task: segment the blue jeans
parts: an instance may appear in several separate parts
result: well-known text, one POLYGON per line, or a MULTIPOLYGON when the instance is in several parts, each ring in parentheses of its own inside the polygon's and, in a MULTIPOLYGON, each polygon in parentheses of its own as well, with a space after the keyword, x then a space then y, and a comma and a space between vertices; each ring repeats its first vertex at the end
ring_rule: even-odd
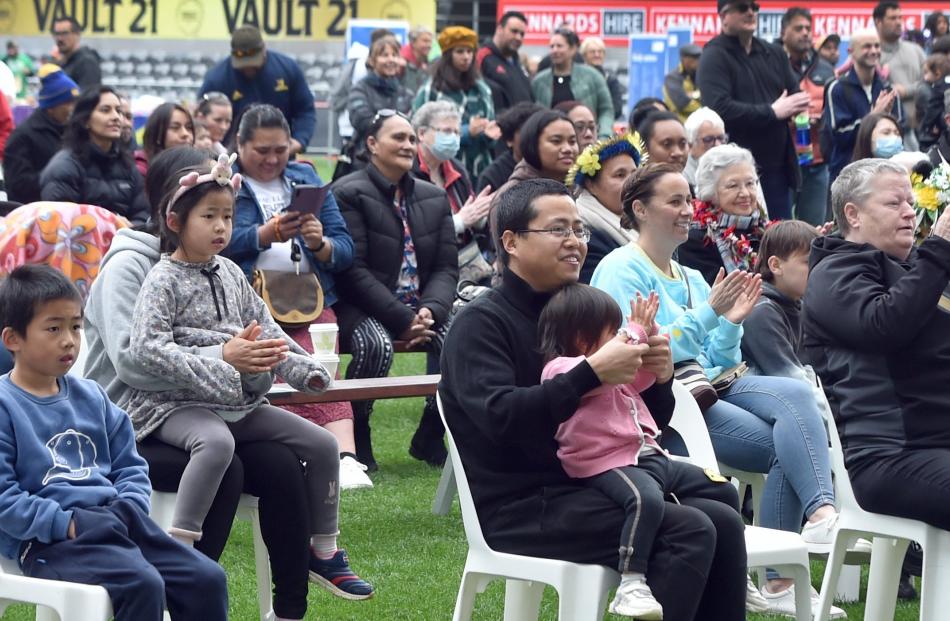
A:
POLYGON ((821 164, 801 167, 802 177, 802 186, 794 200, 795 206, 795 217, 815 226, 825 224, 827 216, 829 199, 828 193, 829 185, 829 173, 827 164, 821 164))
POLYGON ((732 468, 768 474, 761 504, 759 518, 761 526, 794 532, 800 532, 803 516, 809 516, 821 506, 834 503, 827 433, 815 399, 808 385, 796 379, 765 376, 746 376, 739 379, 719 401, 707 410, 705 418, 718 460, 732 468))

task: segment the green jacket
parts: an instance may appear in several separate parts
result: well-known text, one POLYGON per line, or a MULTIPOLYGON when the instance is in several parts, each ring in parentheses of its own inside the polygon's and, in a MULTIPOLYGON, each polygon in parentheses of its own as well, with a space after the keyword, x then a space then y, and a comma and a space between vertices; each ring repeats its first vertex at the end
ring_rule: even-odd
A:
POLYGON ((413 102, 413 113, 429 101, 449 101, 457 106, 461 114, 461 144, 458 158, 463 161, 471 177, 475 179, 492 162, 494 142, 483 133, 472 139, 468 129, 469 119, 474 116, 480 116, 494 121, 495 116, 491 88, 481 79, 477 80, 474 87, 467 92, 457 91, 438 91, 433 89, 431 77, 419 91, 413 102))
MULTIPOLYGON (((597 70, 584 64, 574 63, 571 72, 571 91, 574 95, 574 99, 583 103, 593 111, 598 120, 598 136, 604 139, 613 135, 614 110, 610 93, 605 79, 597 70)), ((553 70, 549 68, 539 72, 532 82, 532 92, 537 103, 546 107, 551 107, 553 95, 553 70)))

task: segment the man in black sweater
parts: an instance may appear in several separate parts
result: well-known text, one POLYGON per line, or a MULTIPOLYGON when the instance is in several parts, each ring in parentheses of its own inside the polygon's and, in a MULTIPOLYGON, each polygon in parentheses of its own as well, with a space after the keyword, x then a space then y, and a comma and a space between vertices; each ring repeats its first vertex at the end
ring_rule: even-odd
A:
MULTIPOLYGON (((441 361, 442 377, 439 389, 446 418, 462 457, 486 542, 498 551, 618 567, 618 543, 625 514, 622 508, 600 492, 568 477, 558 460, 555 433, 559 425, 572 416, 584 394, 603 384, 629 383, 640 367, 655 373, 658 382, 642 395, 659 427, 665 428, 675 407, 671 389, 672 361, 668 343, 664 337, 650 337, 648 344, 632 344, 619 335, 569 372, 540 384, 543 361, 538 351, 538 318, 545 303, 563 285, 577 281, 586 252, 587 232, 565 187, 554 180, 527 180, 508 190, 493 211, 493 235, 504 270, 501 285, 474 300, 457 317, 446 338, 441 361)), ((668 621, 699 619, 737 620, 745 619, 746 558, 743 531, 734 488, 711 480, 698 468, 671 461, 664 515, 645 576, 668 621)))
POLYGON ((751 151, 761 172, 760 179, 770 217, 774 219, 791 219, 792 213, 789 190, 797 190, 800 184, 800 174, 794 145, 789 128, 789 119, 808 110, 809 96, 801 92, 783 50, 754 36, 758 21, 758 3, 733 0, 718 0, 718 8, 722 23, 722 33, 710 41, 703 50, 698 71, 698 85, 705 105, 716 111, 724 120, 727 132, 735 143, 751 151))
POLYGON ((887 160, 872 158, 857 161, 845 167, 832 185, 832 206, 840 234, 816 239, 812 247, 804 310, 804 346, 824 385, 837 424, 849 476, 857 501, 868 511, 920 520, 949 531, 948 493, 950 489, 950 398, 946 387, 950 381, 950 259, 950 212, 945 212, 934 225, 931 236, 915 247, 914 195, 905 168, 887 160))
POLYGON ((520 61, 519 54, 527 26, 527 17, 518 11, 508 11, 501 16, 492 39, 477 51, 477 62, 482 76, 491 88, 496 116, 519 102, 533 102, 530 79, 520 61))

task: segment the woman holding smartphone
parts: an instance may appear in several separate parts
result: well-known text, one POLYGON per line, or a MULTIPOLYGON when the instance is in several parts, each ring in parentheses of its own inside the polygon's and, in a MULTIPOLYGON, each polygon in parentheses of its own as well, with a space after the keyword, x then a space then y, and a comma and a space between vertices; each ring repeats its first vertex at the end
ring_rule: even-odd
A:
MULTIPOLYGON (((260 104, 247 108, 237 129, 238 159, 234 167, 244 176, 244 183, 236 196, 232 239, 223 254, 240 265, 249 279, 255 269, 279 272, 314 273, 320 282, 324 297, 323 313, 312 323, 337 323, 333 307, 337 300, 334 276, 349 267, 353 260, 353 243, 332 193, 327 192, 318 216, 290 209, 295 187, 303 185, 320 186, 324 185, 311 165, 289 161, 291 138, 289 126, 282 112, 272 105, 260 104)), ((337 437, 341 453, 340 485, 342 489, 372 486, 363 466, 356 461, 353 434, 353 413, 349 403, 341 403, 293 405, 285 408, 324 427, 337 437)), ((287 334, 308 351, 313 352, 308 326, 286 329, 287 334)))

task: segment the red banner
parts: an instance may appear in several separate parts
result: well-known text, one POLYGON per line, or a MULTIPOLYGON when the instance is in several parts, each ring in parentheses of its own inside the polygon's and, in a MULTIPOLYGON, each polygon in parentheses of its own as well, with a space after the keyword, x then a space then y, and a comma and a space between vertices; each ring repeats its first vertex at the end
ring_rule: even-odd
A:
MULTIPOLYGON (((665 33, 669 28, 687 26, 692 29, 695 42, 703 44, 720 32, 720 22, 714 1, 683 1, 647 2, 643 0, 601 0, 596 3, 552 3, 544 0, 500 0, 497 5, 498 15, 511 10, 523 12, 528 19, 525 43, 531 45, 548 45, 551 30, 562 24, 573 28, 582 39, 587 36, 599 36, 610 46, 627 46, 629 33, 665 33)), ((813 16, 813 29, 816 40, 831 32, 846 38, 853 32, 866 28, 874 28, 872 12, 877 3, 873 1, 799 3, 777 0, 760 0, 758 36, 772 41, 780 35, 781 17, 790 6, 809 6, 813 16)), ((915 2, 903 1, 901 6, 905 30, 921 30, 927 15, 935 11, 946 10, 948 4, 939 2, 915 2)))

